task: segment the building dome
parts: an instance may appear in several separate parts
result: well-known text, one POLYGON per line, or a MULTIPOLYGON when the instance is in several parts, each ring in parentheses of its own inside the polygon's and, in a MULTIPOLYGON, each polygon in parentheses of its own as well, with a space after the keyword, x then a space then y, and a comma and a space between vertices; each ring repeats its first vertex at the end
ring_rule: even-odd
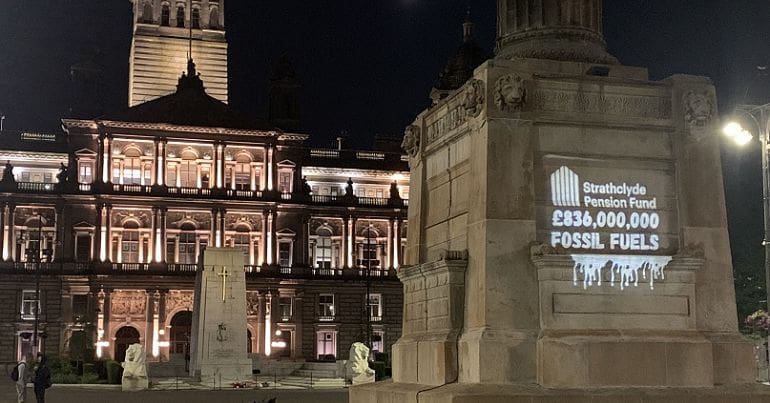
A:
POLYGON ((463 25, 463 42, 456 52, 448 61, 437 82, 434 87, 431 97, 436 101, 445 98, 449 93, 462 87, 473 75, 474 70, 485 61, 488 59, 487 52, 483 49, 475 42, 474 25, 468 17, 463 25))

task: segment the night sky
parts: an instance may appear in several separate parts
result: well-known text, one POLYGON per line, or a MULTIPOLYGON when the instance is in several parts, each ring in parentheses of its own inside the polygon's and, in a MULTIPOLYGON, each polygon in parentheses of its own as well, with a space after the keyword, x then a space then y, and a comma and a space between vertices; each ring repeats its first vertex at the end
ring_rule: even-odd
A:
MULTIPOLYGON (((245 113, 264 115, 269 63, 286 51, 291 57, 303 83, 302 123, 317 145, 326 145, 342 131, 346 131, 356 145, 366 146, 374 134, 402 135, 403 129, 428 103, 428 93, 447 59, 461 43, 461 24, 470 2, 480 44, 492 52, 495 32, 495 1, 420 0, 332 1, 285 0, 275 1, 225 0, 230 72, 230 104, 245 113)), ((0 0, 0 109, 6 116, 6 129, 57 130, 59 119, 68 108, 68 69, 85 49, 96 47, 103 53, 107 110, 123 109, 127 101, 128 58, 131 29, 131 8, 129 0, 0 0)), ((605 34, 611 53, 625 64, 648 67, 653 80, 680 73, 712 76, 720 98, 721 115, 726 115, 736 103, 770 103, 770 78, 757 77, 756 66, 766 64, 770 54, 770 4, 763 0, 716 1, 696 0, 684 1, 612 0, 604 2, 605 34)), ((741 150, 725 144, 723 155, 735 264, 761 272, 761 189, 758 145, 741 150)))

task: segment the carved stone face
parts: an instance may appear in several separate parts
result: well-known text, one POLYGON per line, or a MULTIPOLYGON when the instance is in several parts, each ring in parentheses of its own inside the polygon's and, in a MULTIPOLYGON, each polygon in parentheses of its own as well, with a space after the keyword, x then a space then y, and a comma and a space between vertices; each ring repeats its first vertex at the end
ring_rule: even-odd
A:
POLYGON ((405 130, 405 134, 401 146, 409 155, 409 156, 414 157, 418 154, 420 145, 420 131, 419 127, 414 125, 409 125, 405 130))
POLYGON ((498 79, 495 89, 495 103, 501 111, 507 112, 520 110, 524 105, 526 94, 526 90, 524 86, 524 80, 520 77, 516 75, 507 75, 498 79))
POLYGON ((477 117, 481 113, 485 98, 484 100, 483 82, 479 80, 473 79, 466 85, 463 100, 463 105, 468 116, 473 117, 477 117))
POLYGON ((706 126, 711 120, 714 113, 714 106, 710 96, 707 93, 691 92, 684 97, 685 119, 689 125, 701 127, 706 126))

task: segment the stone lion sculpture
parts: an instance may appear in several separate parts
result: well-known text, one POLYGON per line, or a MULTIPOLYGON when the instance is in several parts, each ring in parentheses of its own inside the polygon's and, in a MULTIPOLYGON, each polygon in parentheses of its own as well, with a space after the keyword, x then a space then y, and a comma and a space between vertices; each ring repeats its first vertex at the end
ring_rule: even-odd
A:
POLYGON ((484 82, 476 79, 472 79, 467 84, 464 91, 463 106, 465 108, 467 117, 478 117, 482 110, 485 101, 484 86, 484 82))
POLYGON ((359 384, 370 383, 375 381, 375 371, 370 368, 368 360, 370 351, 368 347, 362 343, 358 342, 352 345, 349 353, 348 370, 349 377, 351 378, 354 385, 359 384))
POLYGON ((684 109, 685 119, 688 124, 693 127, 705 127, 710 123, 715 111, 714 104, 708 93, 691 91, 684 98, 684 109))
POLYGON ((145 349, 141 344, 135 343, 127 348, 125 362, 122 363, 123 370, 122 385, 124 391, 144 390, 148 389, 148 381, 145 349))
POLYGON ((494 98, 495 103, 499 109, 504 112, 520 111, 524 105, 526 97, 526 91, 523 78, 514 74, 501 76, 496 82, 494 94, 495 100, 494 98))
POLYGON ((414 157, 418 154, 420 146, 420 128, 415 125, 410 125, 405 129, 405 133, 401 145, 402 149, 407 152, 410 157, 414 157))

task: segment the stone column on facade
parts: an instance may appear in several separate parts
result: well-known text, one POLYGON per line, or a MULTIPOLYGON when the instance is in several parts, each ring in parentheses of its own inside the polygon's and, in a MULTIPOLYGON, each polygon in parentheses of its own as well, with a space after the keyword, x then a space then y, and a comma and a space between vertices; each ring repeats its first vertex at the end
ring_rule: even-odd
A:
POLYGON ((160 169, 160 160, 161 162, 160 153, 160 141, 159 137, 154 139, 153 160, 153 165, 152 176, 151 181, 152 185, 162 185, 160 169))
POLYGON ((270 210, 268 223, 269 225, 269 236, 270 240, 269 244, 270 250, 270 254, 268 255, 272 260, 271 264, 279 264, 278 250, 277 245, 278 245, 277 234, 277 210, 270 210))
POLYGON ((219 188, 225 188, 225 176, 226 172, 225 167, 225 154, 226 146, 224 143, 220 143, 218 147, 219 149, 219 166, 218 170, 219 174, 219 188))
POLYGON ((97 181, 102 183, 106 183, 105 166, 106 153, 105 142, 105 134, 100 134, 98 138, 98 148, 96 162, 96 169, 97 181))
POLYGON ((6 241, 8 238, 6 233, 7 229, 6 230, 7 216, 6 218, 7 210, 7 203, 3 201, 0 205, 1 206, 0 213, 0 256, 4 262, 5 261, 8 260, 8 255, 9 257, 6 241))
MULTIPOLYGON (((122 241, 123 234, 119 232, 116 236, 117 250, 116 263, 123 263, 122 250, 122 245, 123 239, 122 241)), ((140 252, 139 251, 141 257, 141 250, 140 252)), ((140 257, 140 261, 141 263, 141 259, 140 257)))
POLYGON ((148 263, 157 262, 157 252, 156 254, 158 238, 157 234, 158 224, 158 207, 152 207, 151 230, 149 240, 148 263))
POLYGON ((261 215, 262 222, 261 225, 261 240, 259 254, 259 265, 262 266, 267 264, 267 213, 264 209, 261 215))
MULTIPOLYGON (((159 330, 159 341, 168 343, 170 335, 167 334, 166 329, 166 324, 167 320, 166 313, 166 302, 168 294, 168 290, 159 290, 159 297, 157 303, 158 308, 159 330)), ((165 347, 166 348, 160 347, 160 361, 168 360, 169 348, 165 347)))
POLYGON ((312 260, 309 257, 309 216, 306 214, 300 214, 300 222, 298 238, 298 244, 293 249, 293 260, 294 266, 307 267, 312 260))
POLYGON ((274 174, 275 169, 274 162, 274 149, 271 143, 267 149, 267 155, 268 159, 267 168, 267 189, 270 191, 275 190, 275 185, 274 174))
POLYGON ((219 230, 218 247, 225 247, 225 242, 226 236, 225 238, 226 228, 226 217, 227 211, 222 207, 219 211, 219 225, 218 223, 219 230))
POLYGON ((17 258, 16 253, 16 247, 15 224, 15 214, 16 206, 13 204, 9 204, 8 223, 8 243, 10 250, 9 257, 10 255, 10 261, 15 262, 17 258))
POLYGON ((92 257, 94 261, 104 262, 103 253, 104 249, 102 244, 103 238, 102 228, 103 220, 103 211, 104 207, 103 203, 97 203, 95 213, 95 227, 93 245, 94 252, 92 257))
POLYGON ((401 265, 401 258, 400 254, 402 242, 401 231, 403 230, 401 229, 403 222, 400 216, 396 221, 394 231, 395 229, 395 237, 393 259, 393 264, 394 268, 399 268, 401 265))
POLYGON ((387 255, 387 259, 386 263, 382 268, 390 269, 394 269, 394 244, 395 246, 394 239, 394 228, 395 226, 394 219, 390 218, 388 222, 387 243, 386 241, 387 255))
POLYGON ((343 221, 341 237, 340 254, 339 262, 341 263, 339 268, 344 269, 348 268, 348 244, 348 229, 349 219, 346 215, 342 220, 343 221))
POLYGON ((250 177, 250 190, 252 191, 256 191, 257 189, 256 176, 257 169, 256 167, 252 162, 249 166, 250 172, 249 171, 250 177))
POLYGON ((64 238, 63 233, 65 228, 63 224, 64 219, 62 214, 64 206, 61 202, 57 202, 55 208, 55 214, 54 223, 55 231, 53 239, 54 244, 52 250, 53 248, 53 255, 52 257, 54 262, 58 262, 62 261, 63 257, 63 246, 64 238))
POLYGON ((107 181, 106 179, 106 183, 111 183, 113 174, 112 169, 113 147, 113 137, 108 135, 105 139, 106 154, 104 159, 106 164, 105 170, 107 181))
POLYGON ((217 217, 218 211, 215 207, 211 210, 210 221, 210 236, 208 244, 213 247, 216 247, 217 229, 217 217))
POLYGON ((164 207, 159 209, 160 217, 160 230, 159 239, 161 243, 160 252, 160 259, 156 259, 157 261, 162 263, 166 263, 167 257, 167 212, 169 211, 164 207))
POLYGON ((111 230, 112 218, 111 219, 112 207, 109 203, 105 207, 105 222, 104 224, 106 229, 105 234, 107 245, 107 252, 106 261, 110 262, 113 257, 113 246, 111 230))
POLYGON ((265 191, 267 190, 267 180, 268 166, 269 160, 268 162, 269 148, 266 144, 263 150, 263 154, 262 169, 260 177, 260 190, 265 191))
POLYGON ((357 228, 356 230, 357 222, 357 217, 351 216, 350 224, 349 237, 349 263, 349 267, 354 268, 358 267, 357 260, 357 249, 356 240, 357 228))
POLYGON ((213 188, 221 188, 220 173, 220 142, 215 142, 213 147, 214 149, 213 161, 212 168, 212 172, 213 178, 210 179, 213 184, 213 188))
POLYGON ((159 356, 159 312, 159 305, 158 305, 160 294, 158 290, 147 289, 146 292, 147 303, 146 322, 147 335, 145 343, 146 353, 148 357, 154 360, 159 356))

